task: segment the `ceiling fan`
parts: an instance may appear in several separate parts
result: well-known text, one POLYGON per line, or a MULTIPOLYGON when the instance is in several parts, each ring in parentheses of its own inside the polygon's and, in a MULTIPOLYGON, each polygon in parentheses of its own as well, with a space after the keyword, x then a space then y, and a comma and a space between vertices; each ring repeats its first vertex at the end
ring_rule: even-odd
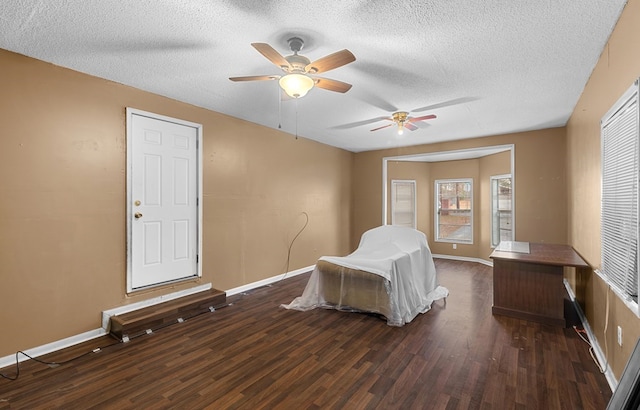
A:
MULTIPOLYGON (((419 128, 413 124, 420 121, 422 121, 436 118, 436 115, 432 114, 418 117, 408 117, 409 112, 399 111, 394 113, 393 113, 391 117, 385 118, 381 118, 385 120, 391 121, 397 125, 398 129, 398 134, 402 136, 404 128, 406 128, 413 131, 419 128)), ((389 127, 395 124, 388 124, 383 126, 372 129, 369 131, 375 131, 389 127)))
POLYGON ((248 81, 279 80, 279 85, 290 97, 297 98, 303 97, 311 89, 315 86, 331 91, 345 93, 353 86, 344 82, 315 76, 315 74, 323 73, 355 61, 355 57, 350 51, 345 49, 326 56, 312 62, 305 56, 298 54, 304 45, 304 41, 298 37, 293 37, 287 41, 293 54, 285 57, 268 44, 264 43, 252 43, 251 45, 266 58, 285 72, 285 75, 270 75, 230 77, 230 81, 248 81))

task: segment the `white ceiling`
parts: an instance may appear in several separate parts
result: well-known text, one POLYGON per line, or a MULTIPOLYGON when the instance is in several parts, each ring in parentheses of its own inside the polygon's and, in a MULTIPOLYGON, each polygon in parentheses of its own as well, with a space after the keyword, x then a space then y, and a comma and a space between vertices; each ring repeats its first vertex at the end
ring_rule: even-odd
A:
POLYGON ((8 50, 274 128, 281 126, 283 131, 354 152, 564 126, 627 0, 314 0, 260 0, 244 1, 222 0, 3 0, 0 4, 0 47, 8 50), (286 40, 294 35, 306 40, 301 54, 313 60, 346 48, 356 56, 355 62, 320 75, 353 84, 346 95, 315 88, 300 100, 285 100, 280 107, 277 81, 231 83, 229 76, 278 74, 282 72, 254 49, 249 43, 267 42, 283 55, 290 54, 286 40), (413 117, 436 113, 437 119, 423 123, 420 129, 398 136, 393 126, 372 133, 368 130, 386 124, 382 118, 397 110, 408 111, 413 117))

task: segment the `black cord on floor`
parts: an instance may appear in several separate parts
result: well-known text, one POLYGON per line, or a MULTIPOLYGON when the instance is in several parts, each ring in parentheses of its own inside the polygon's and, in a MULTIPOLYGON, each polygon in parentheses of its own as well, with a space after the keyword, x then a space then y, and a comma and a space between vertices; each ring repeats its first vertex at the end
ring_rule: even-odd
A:
MULTIPOLYGON (((60 362, 48 362, 31 356, 23 351, 17 351, 15 354, 15 363, 16 369, 15 376, 11 376, 1 373, 0 372, 0 377, 12 381, 17 380, 20 374, 20 362, 18 359, 19 355, 21 354, 32 360, 52 368, 67 364, 90 354, 100 352, 105 349, 122 343, 122 341, 117 341, 102 347, 98 347, 90 351, 88 351, 70 359, 60 362)), ((206 313, 210 313, 221 308, 228 306, 229 305, 222 305, 213 310, 200 312, 176 322, 168 322, 160 325, 153 329, 149 329, 153 332, 142 331, 140 334, 130 336, 129 340, 160 330, 173 324, 183 322, 189 320, 206 313)))
POLYGON ((573 326, 573 328, 578 335, 589 347, 589 352, 592 359, 598 368, 601 374, 605 373, 608 367, 608 361, 603 369, 595 354, 594 349, 587 337, 586 331, 583 329, 578 329, 577 326, 573 326))
POLYGON ((103 347, 99 347, 87 352, 81 354, 77 356, 67 360, 60 362, 50 362, 41 360, 37 358, 31 356, 23 351, 18 350, 15 354, 15 365, 16 367, 15 376, 11 376, 1 373, 0 372, 0 376, 11 381, 17 380, 20 374, 20 366, 19 355, 21 354, 25 356, 29 359, 47 366, 54 368, 74 361, 88 355, 93 353, 97 353, 109 347, 122 343, 119 341, 103 347))
MULTIPOLYGON (((15 376, 11 376, 1 373, 0 372, 0 377, 13 381, 17 380, 20 374, 20 363, 18 356, 21 354, 29 358, 29 359, 48 366, 52 368, 69 363, 93 353, 97 353, 106 348, 122 343, 121 340, 112 344, 94 349, 62 362, 49 362, 38 359, 29 355, 23 351, 17 351, 15 354, 15 363, 16 369, 15 376)), ((289 270, 291 251, 294 243, 307 226, 310 218, 306 212, 301 212, 306 218, 303 227, 299 230, 290 243, 288 248, 286 264, 284 275, 278 282, 284 280, 289 270)), ((170 322, 164 324, 153 330, 156 331, 174 323, 170 322)), ((131 337, 128 339, 130 340, 148 333, 146 331, 131 337)), ((203 312, 189 318, 190 319, 203 313, 207 313, 208 312, 203 312)), ((243 296, 248 294, 248 292, 242 292, 243 296)))

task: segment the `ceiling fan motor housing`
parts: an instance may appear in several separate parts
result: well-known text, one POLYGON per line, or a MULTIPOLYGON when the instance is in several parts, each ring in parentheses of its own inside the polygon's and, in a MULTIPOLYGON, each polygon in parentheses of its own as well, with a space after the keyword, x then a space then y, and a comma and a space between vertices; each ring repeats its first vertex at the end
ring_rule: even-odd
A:
POLYGON ((298 72, 303 73, 305 72, 305 68, 311 61, 307 57, 296 54, 284 57, 289 63, 292 68, 288 69, 289 72, 294 73, 298 72))
POLYGON ((402 124, 406 121, 408 114, 407 112, 397 112, 393 114, 393 118, 394 122, 399 123, 397 124, 402 124))
POLYGON ((293 37, 288 40, 288 44, 293 54, 285 57, 285 58, 289 63, 291 67, 287 72, 296 73, 305 73, 305 68, 311 61, 306 57, 298 54, 304 46, 304 42, 301 38, 297 37, 293 37))
POLYGON ((292 52, 296 54, 300 52, 304 46, 304 42, 301 38, 297 37, 293 37, 287 40, 288 44, 292 52))

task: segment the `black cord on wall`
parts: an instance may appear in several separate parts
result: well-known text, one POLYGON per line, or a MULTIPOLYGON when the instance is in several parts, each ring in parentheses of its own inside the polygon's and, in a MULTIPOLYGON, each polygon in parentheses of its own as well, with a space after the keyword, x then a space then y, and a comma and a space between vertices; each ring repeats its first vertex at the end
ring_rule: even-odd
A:
POLYGON ((307 226, 309 221, 309 217, 307 213, 306 212, 302 212, 302 213, 306 218, 306 220, 303 226, 298 232, 292 240, 288 248, 287 258, 285 270, 284 274, 281 280, 283 280, 286 276, 289 271, 289 267, 290 261, 291 251, 294 243, 299 236, 304 230, 307 226))

